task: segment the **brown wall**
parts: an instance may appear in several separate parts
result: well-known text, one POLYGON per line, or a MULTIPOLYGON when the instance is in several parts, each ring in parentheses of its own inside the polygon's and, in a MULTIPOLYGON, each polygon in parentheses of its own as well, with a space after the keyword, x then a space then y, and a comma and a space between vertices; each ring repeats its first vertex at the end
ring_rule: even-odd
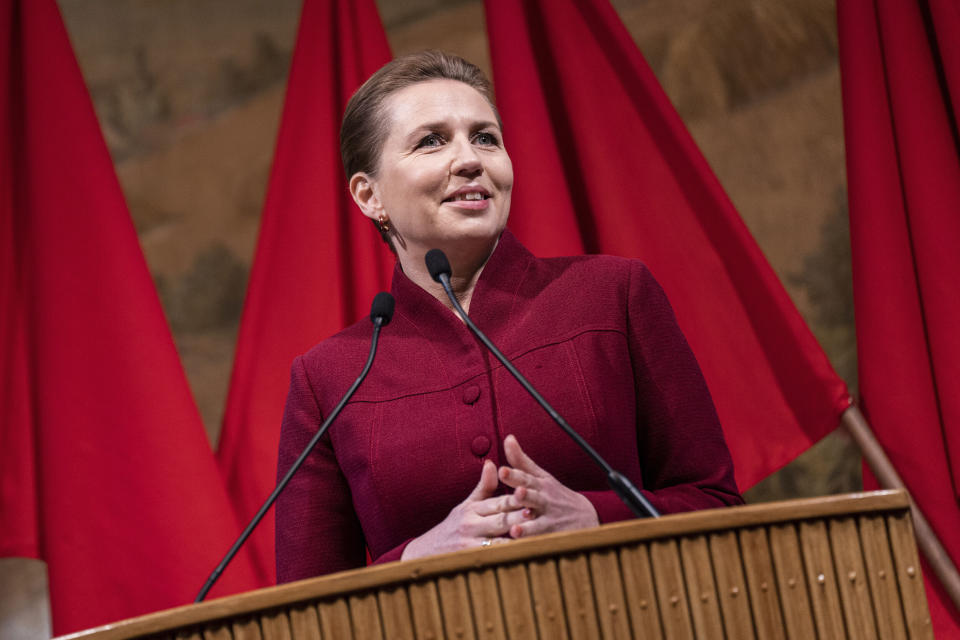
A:
MULTIPOLYGON (((241 307, 253 252, 301 0, 58 0, 197 401, 213 444, 218 436, 241 307)), ((775 269, 842 376, 855 388, 856 370, 834 0, 614 0, 616 8, 775 269)), ((395 55, 424 48, 440 48, 464 55, 490 72, 482 4, 477 0, 380 0, 378 4, 395 55)), ((857 490, 860 486, 859 457, 843 435, 834 435, 747 495, 752 501, 857 490)), ((0 560, 0 638, 30 638, 47 636, 43 563, 0 560)))

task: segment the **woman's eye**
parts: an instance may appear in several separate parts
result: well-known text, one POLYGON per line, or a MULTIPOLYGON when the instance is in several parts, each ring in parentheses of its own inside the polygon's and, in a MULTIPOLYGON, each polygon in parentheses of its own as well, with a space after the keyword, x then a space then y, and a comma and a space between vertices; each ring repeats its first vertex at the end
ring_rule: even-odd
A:
POLYGON ((498 141, 497 137, 493 134, 488 132, 481 132, 475 135, 475 143, 485 146, 496 145, 498 141))
POLYGON ((426 147, 436 147, 441 145, 443 141, 439 135, 435 134, 429 134, 420 140, 417 145, 417 148, 426 147))

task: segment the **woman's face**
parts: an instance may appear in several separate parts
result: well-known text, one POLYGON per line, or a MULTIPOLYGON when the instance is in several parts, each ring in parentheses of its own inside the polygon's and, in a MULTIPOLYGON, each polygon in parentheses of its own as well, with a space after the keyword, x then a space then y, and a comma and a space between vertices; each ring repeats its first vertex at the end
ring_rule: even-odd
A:
POLYGON ((374 219, 386 214, 395 233, 394 244, 403 262, 404 255, 418 259, 431 248, 442 248, 447 252, 492 246, 507 223, 513 179, 512 163, 503 145, 501 132, 492 108, 481 94, 471 87, 458 81, 439 79, 415 84, 393 93, 384 102, 387 133, 375 177, 357 173, 351 181, 351 188, 365 215, 374 219), (355 187, 361 182, 368 184, 365 198, 355 187))

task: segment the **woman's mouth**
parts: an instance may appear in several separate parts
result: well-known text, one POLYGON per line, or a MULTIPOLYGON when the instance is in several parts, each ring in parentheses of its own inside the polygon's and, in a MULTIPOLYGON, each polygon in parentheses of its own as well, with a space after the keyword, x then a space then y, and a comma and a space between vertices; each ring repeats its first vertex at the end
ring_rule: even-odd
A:
POLYGON ((471 208, 491 198, 490 192, 484 187, 478 184, 464 184, 454 191, 443 200, 444 202, 468 203, 471 208))
POLYGON ((490 206, 491 195, 484 188, 476 186, 463 187, 455 192, 443 201, 463 210, 484 211, 490 206))
POLYGON ((467 193, 457 194, 447 200, 448 201, 478 201, 487 199, 490 197, 478 192, 469 192, 467 193))

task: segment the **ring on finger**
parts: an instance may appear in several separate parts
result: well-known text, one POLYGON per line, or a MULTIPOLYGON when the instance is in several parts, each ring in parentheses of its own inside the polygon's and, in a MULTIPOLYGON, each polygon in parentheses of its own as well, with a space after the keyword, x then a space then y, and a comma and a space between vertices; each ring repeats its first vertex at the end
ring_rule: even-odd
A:
POLYGON ((490 547, 492 545, 492 541, 490 538, 486 538, 481 541, 480 546, 484 548, 490 547))

